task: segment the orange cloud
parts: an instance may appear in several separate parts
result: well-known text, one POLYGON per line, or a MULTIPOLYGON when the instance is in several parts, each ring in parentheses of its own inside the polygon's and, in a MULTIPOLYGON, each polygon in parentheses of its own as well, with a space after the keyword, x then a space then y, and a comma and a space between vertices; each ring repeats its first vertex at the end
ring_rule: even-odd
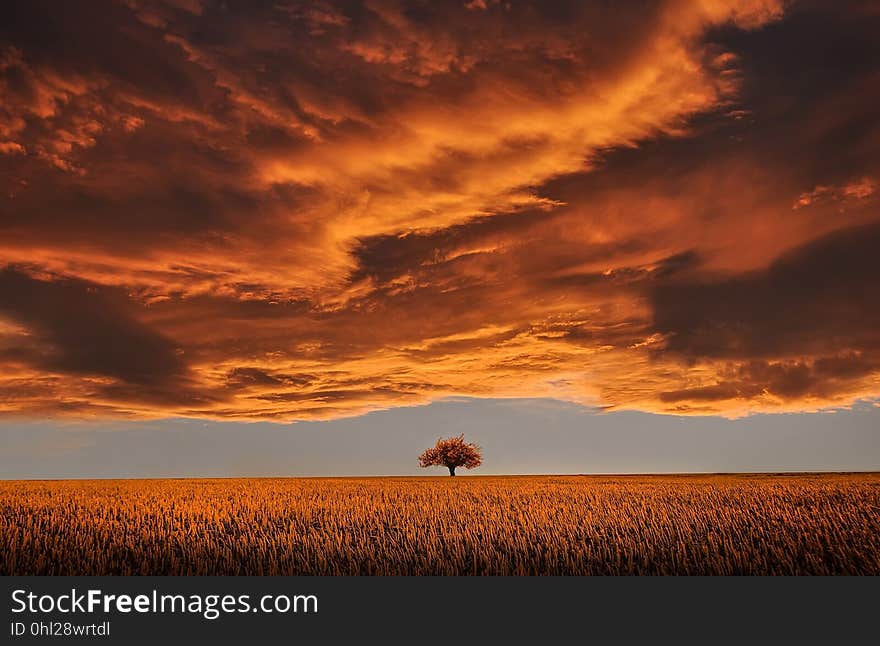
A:
POLYGON ((810 206, 818 202, 826 200, 832 200, 844 203, 868 199, 876 193, 877 183, 870 178, 864 177, 849 182, 841 186, 836 186, 819 185, 810 191, 800 194, 792 206, 794 210, 810 206))
POLYGON ((320 2, 290 2, 264 7, 156 1, 80 7, 14 3, 16 31, 0 27, 0 135, 0 349, 2 412, 9 415, 168 416, 277 420, 328 418, 453 396, 554 397, 596 406, 688 414, 739 415, 757 411, 813 410, 877 396, 880 355, 872 247, 877 235, 877 96, 870 17, 848 22, 846 11, 805 7, 791 20, 774 0, 672 1, 609 8, 590 3, 432 3, 416 11, 409 3, 374 0, 347 9, 320 2), (802 45, 828 30, 849 42, 831 75, 826 53, 802 45))

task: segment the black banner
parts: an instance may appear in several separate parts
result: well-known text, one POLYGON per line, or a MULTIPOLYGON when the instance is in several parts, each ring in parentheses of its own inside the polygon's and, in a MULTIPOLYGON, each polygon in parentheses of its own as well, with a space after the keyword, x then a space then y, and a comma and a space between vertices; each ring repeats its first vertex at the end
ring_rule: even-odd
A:
POLYGON ((878 586, 876 578, 743 578, 427 577, 8 577, 3 579, 6 623, 2 643, 16 644, 63 642, 122 644, 241 643, 245 640, 276 640, 280 643, 339 643, 350 640, 369 643, 472 642, 478 639, 524 643, 656 640, 661 637, 708 643, 731 638, 763 642, 773 637, 789 644, 794 638, 827 639, 835 644, 873 632, 878 586))

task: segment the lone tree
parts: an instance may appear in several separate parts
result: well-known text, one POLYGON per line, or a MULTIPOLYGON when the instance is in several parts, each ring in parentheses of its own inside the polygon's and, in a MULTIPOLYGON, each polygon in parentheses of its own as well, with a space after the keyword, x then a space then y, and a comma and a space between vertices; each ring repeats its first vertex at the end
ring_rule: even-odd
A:
POLYGON ((465 442, 463 434, 459 436, 445 439, 440 438, 434 447, 426 449, 418 458, 421 467, 438 466, 444 466, 448 468, 450 476, 455 476, 455 468, 460 467, 471 469, 480 466, 482 462, 481 447, 475 444, 465 442))

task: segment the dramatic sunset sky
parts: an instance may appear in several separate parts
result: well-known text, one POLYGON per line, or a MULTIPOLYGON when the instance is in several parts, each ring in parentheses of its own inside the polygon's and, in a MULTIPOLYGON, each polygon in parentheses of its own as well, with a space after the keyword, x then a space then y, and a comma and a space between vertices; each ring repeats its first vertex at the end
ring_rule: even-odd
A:
POLYGON ((12 1, 0 3, 0 430, 5 438, 0 476, 278 472, 413 471, 382 455, 367 464, 350 456, 415 437, 412 451, 447 428, 465 432, 523 459, 496 458, 496 470, 650 470, 880 468, 880 8, 872 0, 795 2, 765 0, 612 2, 196 0, 12 1), (237 456, 251 449, 247 465, 224 461, 214 444, 237 456), (654 462, 625 451, 656 446, 654 462), (130 455, 152 451, 154 461, 136 466, 130 455), (292 451, 301 462, 271 462, 292 451), (41 472, 48 459, 68 466, 41 472))

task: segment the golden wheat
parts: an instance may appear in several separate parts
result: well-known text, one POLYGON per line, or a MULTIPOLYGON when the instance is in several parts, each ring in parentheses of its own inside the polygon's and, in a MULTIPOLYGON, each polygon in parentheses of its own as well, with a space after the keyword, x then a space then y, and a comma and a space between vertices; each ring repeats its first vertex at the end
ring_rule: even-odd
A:
POLYGON ((232 575, 475 574, 880 574, 880 474, 807 476, 479 477, 445 478, 281 479, 0 482, 0 574, 228 574, 232 575))

